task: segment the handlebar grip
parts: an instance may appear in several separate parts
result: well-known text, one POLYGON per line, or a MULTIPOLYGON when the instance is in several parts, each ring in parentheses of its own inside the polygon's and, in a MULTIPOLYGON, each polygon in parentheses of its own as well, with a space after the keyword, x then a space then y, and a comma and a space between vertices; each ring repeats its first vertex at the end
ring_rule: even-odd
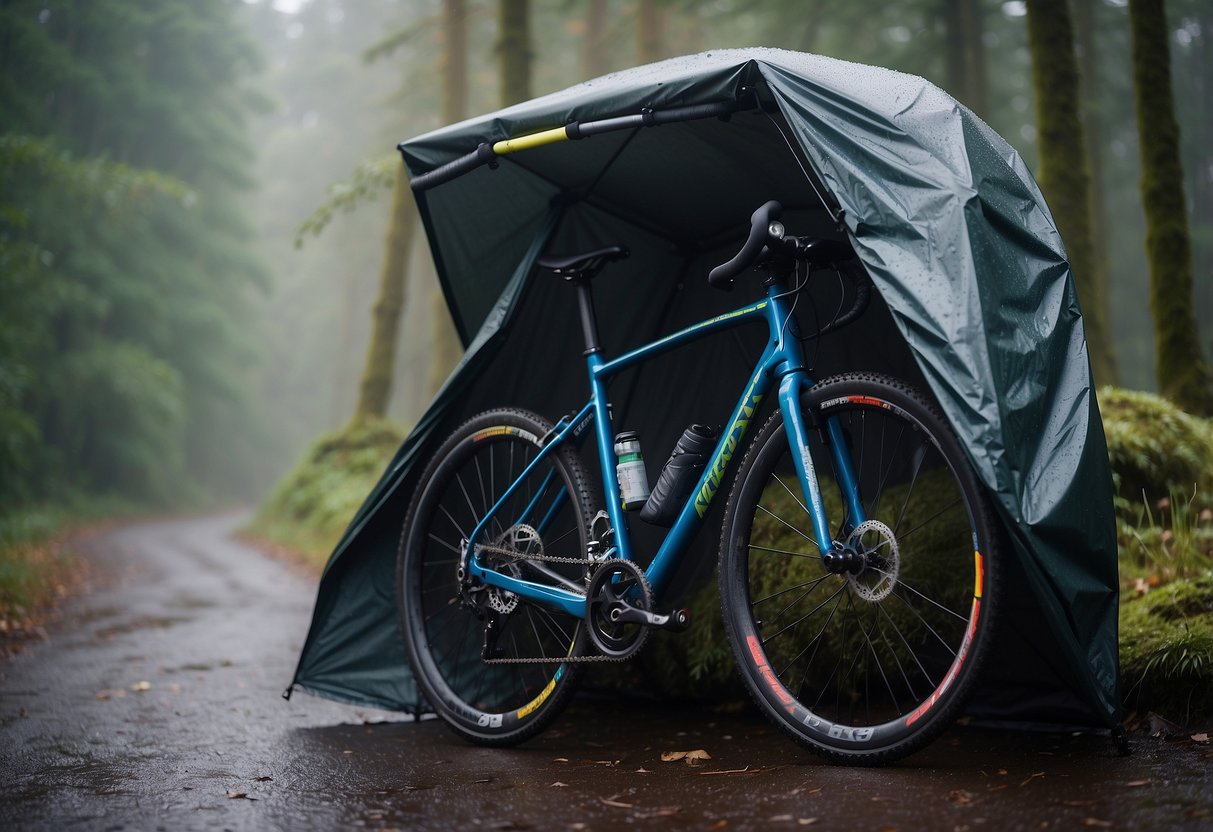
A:
POLYGON ((768 229, 771 222, 781 217, 782 207, 778 201, 770 200, 756 210, 751 217, 751 227, 749 235, 740 251, 731 260, 712 269, 708 278, 709 285, 716 289, 731 290, 734 280, 757 259, 768 239, 768 229))
POLYGON ((443 165, 427 173, 413 179, 409 185, 414 192, 420 192, 446 182, 485 164, 492 163, 497 159, 497 155, 489 143, 481 143, 476 150, 443 165))

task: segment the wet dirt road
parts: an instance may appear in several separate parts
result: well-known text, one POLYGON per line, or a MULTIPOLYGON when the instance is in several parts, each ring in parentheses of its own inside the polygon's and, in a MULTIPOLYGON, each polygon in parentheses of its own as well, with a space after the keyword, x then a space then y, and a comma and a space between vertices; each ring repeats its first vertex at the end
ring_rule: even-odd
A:
POLYGON ((465 746, 434 721, 414 722, 299 695, 288 704, 280 698, 305 635, 315 584, 228 537, 242 517, 230 516, 140 524, 108 533, 85 549, 113 578, 110 587, 72 603, 50 639, 0 666, 0 829, 666 829, 1213 829, 1213 753, 1208 746, 1136 738, 1132 758, 1112 758, 1106 736, 1041 735, 957 727, 928 750, 892 767, 876 770, 838 768, 819 763, 747 712, 727 715, 591 697, 580 699, 551 731, 518 750, 490 750, 465 746), (700 749, 711 755, 696 766, 660 760, 663 752, 700 749))

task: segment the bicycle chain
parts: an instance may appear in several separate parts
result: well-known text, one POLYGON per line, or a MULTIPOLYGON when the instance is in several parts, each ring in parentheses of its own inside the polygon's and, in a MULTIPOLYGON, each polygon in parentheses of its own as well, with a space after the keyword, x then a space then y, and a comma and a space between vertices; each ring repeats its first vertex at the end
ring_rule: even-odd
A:
MULTIPOLYGON (((631 657, 616 657, 599 654, 594 655, 572 656, 562 658, 526 657, 491 659, 482 659, 483 663, 489 665, 521 664, 616 663, 626 661, 631 657)), ((482 553, 493 554, 516 560, 530 560, 572 565, 591 566, 598 566, 603 562, 577 558, 543 555, 525 554, 509 548, 490 544, 477 544, 476 549, 477 554, 482 553)))

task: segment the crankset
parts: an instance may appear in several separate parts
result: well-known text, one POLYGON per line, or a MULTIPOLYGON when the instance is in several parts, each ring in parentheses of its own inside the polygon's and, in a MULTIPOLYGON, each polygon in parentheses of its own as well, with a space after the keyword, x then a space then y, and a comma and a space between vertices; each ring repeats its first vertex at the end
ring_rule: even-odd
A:
POLYGON ((593 574, 587 587, 586 624, 591 641, 604 656, 619 659, 631 657, 643 646, 650 628, 685 630, 690 624, 689 610, 681 609, 665 615, 652 611, 654 603, 652 590, 643 572, 632 562, 619 559, 610 559, 598 567, 593 574))

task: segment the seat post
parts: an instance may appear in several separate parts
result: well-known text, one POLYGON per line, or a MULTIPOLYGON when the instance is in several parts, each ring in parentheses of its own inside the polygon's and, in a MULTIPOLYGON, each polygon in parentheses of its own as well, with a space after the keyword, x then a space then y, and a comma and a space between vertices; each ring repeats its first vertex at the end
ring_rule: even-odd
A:
POLYGON ((601 348, 599 343, 595 312, 593 303, 590 278, 573 279, 577 292, 581 324, 586 345, 583 355, 588 355, 601 352, 601 348))

